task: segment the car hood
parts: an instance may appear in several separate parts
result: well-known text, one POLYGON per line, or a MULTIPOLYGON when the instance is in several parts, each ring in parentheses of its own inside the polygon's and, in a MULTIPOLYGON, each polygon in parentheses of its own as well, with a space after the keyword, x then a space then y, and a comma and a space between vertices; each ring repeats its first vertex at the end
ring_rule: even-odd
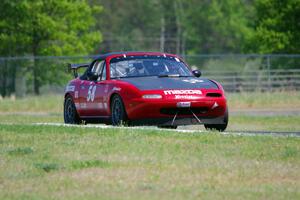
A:
POLYGON ((155 90, 174 89, 219 89, 216 83, 208 79, 192 77, 135 77, 133 78, 122 78, 121 80, 129 83, 141 90, 155 90))

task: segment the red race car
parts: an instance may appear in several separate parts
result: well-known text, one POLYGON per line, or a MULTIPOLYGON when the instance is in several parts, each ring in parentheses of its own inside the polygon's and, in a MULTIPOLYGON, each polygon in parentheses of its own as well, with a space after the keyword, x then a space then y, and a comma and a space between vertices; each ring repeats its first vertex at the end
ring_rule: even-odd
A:
POLYGON ((66 85, 64 105, 64 120, 66 124, 95 123, 102 123, 111 124, 117 126, 124 124, 129 125, 155 125, 166 128, 175 128, 179 125, 204 124, 206 129, 215 129, 219 131, 224 131, 228 123, 228 111, 223 88, 218 82, 204 78, 199 78, 202 73, 198 70, 192 71, 182 59, 175 55, 163 53, 149 52, 122 52, 120 53, 112 53, 101 55, 92 62, 87 64, 70 64, 69 67, 73 70, 75 78, 66 85), (86 69, 82 76, 78 76, 77 70, 84 67, 86 69))

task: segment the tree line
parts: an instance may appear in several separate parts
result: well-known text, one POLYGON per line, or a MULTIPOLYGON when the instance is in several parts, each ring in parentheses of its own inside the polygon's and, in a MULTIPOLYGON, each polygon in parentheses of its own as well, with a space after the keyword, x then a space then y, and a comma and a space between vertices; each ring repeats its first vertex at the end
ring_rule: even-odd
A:
POLYGON ((49 70, 42 68, 44 64, 43 60, 36 59, 36 56, 88 55, 116 51, 132 51, 136 50, 155 51, 161 51, 186 55, 224 53, 259 53, 264 54, 279 53, 298 54, 300 50, 300 0, 186 0, 115 0, 111 1, 103 0, 4 0, 0 1, 0 57, 31 56, 30 61, 14 64, 1 60, 0 69, 1 94, 4 96, 14 92, 16 78, 25 76, 25 83, 32 86, 32 93, 39 94, 39 90, 42 85, 59 82, 56 77, 63 70, 53 67, 49 70), (12 87, 7 91, 7 85, 12 87))
POLYGON ((300 52, 300 0, 133 0, 129 1, 119 0, 110 1, 102 0, 89 0, 90 5, 99 5, 103 6, 103 12, 96 14, 97 28, 102 30, 104 40, 98 51, 117 50, 121 48, 126 50, 139 49, 153 49, 180 54, 189 54, 234 53, 259 53, 263 54, 278 53, 291 53, 295 54, 300 52))

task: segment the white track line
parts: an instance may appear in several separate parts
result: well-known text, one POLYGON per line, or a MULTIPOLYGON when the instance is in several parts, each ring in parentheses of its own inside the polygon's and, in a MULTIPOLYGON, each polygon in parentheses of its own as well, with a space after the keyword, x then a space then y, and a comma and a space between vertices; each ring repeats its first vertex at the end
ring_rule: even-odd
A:
POLYGON ((162 129, 152 126, 142 126, 124 127, 120 127, 108 125, 98 124, 77 125, 76 125, 60 123, 32 123, 32 125, 37 125, 54 126, 72 127, 85 128, 94 128, 111 129, 128 129, 145 130, 160 130, 177 132, 190 133, 203 132, 205 131, 197 130, 185 130, 167 129, 162 129))
MULTIPOLYGON (((0 123, 0 125, 25 125, 46 126, 51 126, 66 127, 87 128, 91 128, 112 129, 124 129, 145 130, 153 130, 158 131, 160 130, 172 132, 187 133, 209 133, 208 131, 198 130, 194 130, 174 129, 163 129, 152 126, 145 126, 125 127, 118 127, 109 125, 97 124, 77 125, 68 124, 60 123, 33 123, 29 124, 13 123, 0 123)), ((214 132, 225 135, 244 136, 253 136, 262 135, 266 136, 267 135, 271 136, 284 137, 300 137, 300 132, 286 132, 266 131, 228 131, 224 132, 214 132)))
MULTIPOLYGON (((35 123, 32 125, 39 125, 58 126, 73 127, 88 128, 92 128, 113 129, 125 129, 146 130, 156 130, 156 131, 160 130, 173 132, 188 133, 208 133, 208 131, 199 130, 195 130, 175 129, 163 129, 152 126, 145 126, 125 127, 118 127, 109 125, 97 124, 78 125, 74 125, 61 123, 35 123)), ((226 132, 216 132, 218 133, 226 135, 250 136, 264 135, 281 136, 286 136, 291 137, 289 136, 296 137, 300 137, 300 132, 286 132, 266 131, 228 131, 226 132)))

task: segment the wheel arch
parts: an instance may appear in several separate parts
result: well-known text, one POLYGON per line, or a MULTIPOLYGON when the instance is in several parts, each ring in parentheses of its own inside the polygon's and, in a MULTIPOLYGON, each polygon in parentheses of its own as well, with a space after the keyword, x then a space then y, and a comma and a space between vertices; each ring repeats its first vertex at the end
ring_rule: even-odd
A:
POLYGON ((66 92, 64 96, 65 100, 69 95, 73 100, 73 97, 70 92, 66 92))
POLYGON ((119 96, 121 98, 125 111, 126 116, 128 117, 126 107, 124 100, 121 95, 121 94, 117 92, 113 92, 110 96, 109 101, 109 112, 111 116, 112 101, 115 96, 119 96))
POLYGON ((121 95, 115 92, 111 94, 109 100, 109 107, 111 108, 113 97, 117 95, 119 96, 121 95))

